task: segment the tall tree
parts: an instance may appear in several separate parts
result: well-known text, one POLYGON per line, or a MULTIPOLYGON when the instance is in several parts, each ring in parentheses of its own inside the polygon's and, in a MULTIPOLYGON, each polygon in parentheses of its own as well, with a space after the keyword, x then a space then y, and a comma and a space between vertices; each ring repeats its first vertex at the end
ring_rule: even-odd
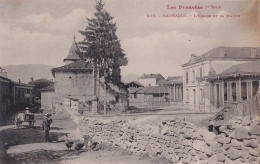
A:
POLYGON ((104 8, 104 4, 102 0, 96 2, 95 8, 96 10, 94 13, 94 18, 87 18, 87 25, 84 31, 79 31, 84 37, 83 41, 78 44, 82 50, 84 57, 88 59, 93 63, 94 66, 95 78, 97 73, 98 73, 97 77, 104 76, 106 82, 110 82, 114 84, 119 86, 121 83, 121 77, 120 73, 121 73, 120 67, 128 64, 128 59, 127 61, 126 55, 121 47, 120 41, 117 36, 116 33, 117 28, 115 23, 113 22, 113 18, 104 8))

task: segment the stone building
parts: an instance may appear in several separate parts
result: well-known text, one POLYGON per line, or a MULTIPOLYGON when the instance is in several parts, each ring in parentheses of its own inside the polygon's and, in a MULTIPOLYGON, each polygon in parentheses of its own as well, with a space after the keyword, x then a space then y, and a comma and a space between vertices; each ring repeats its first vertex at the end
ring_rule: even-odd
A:
POLYGON ((33 91, 33 85, 23 83, 19 82, 12 82, 11 86, 12 90, 13 98, 12 103, 14 106, 16 111, 22 110, 26 107, 30 107, 33 103, 33 101, 34 97, 32 93, 33 91))
MULTIPOLYGON (((8 109, 9 111, 11 107, 11 94, 12 96, 11 89, 11 80, 7 78, 5 74, 2 73, 0 76, 0 114, 1 114, 7 113, 8 109)), ((1 71, 5 71, 3 70, 1 69, 1 71)))
POLYGON ((19 82, 15 82, 8 78, 7 77, 7 73, 4 69, 0 68, 0 115, 4 115, 11 112, 22 110, 26 107, 30 107, 32 105, 33 101, 33 93, 32 95, 33 86, 31 85, 19 82))
POLYGON ((141 87, 129 90, 129 102, 130 106, 142 107, 147 106, 151 106, 149 107, 156 106, 169 106, 169 91, 167 86, 149 86, 145 87, 141 87))
POLYGON ((55 104, 54 105, 55 101, 55 94, 54 85, 54 84, 47 87, 40 90, 41 94, 41 107, 44 109, 53 109, 55 104))
POLYGON ((169 98, 170 106, 178 107, 182 107, 183 99, 183 77, 181 76, 174 76, 172 77, 168 77, 166 82, 165 85, 168 86, 169 94, 169 98))
MULTIPOLYGON (((54 77, 54 90, 42 90, 42 107, 44 107, 58 110, 67 109, 76 111, 81 110, 89 110, 96 109, 97 103, 96 105, 97 96, 99 101, 100 102, 104 102, 105 94, 104 85, 106 85, 107 95, 107 102, 121 102, 123 91, 119 89, 111 84, 104 82, 104 78, 100 78, 97 82, 96 89, 96 95, 94 92, 95 81, 93 73, 93 65, 82 58, 78 55, 80 51, 75 39, 74 40, 68 54, 68 56, 64 59, 65 65, 60 67, 54 68, 52 69, 52 73, 54 77)), ((97 112, 96 110, 91 112, 97 112)))
POLYGON ((236 65, 232 66, 223 72, 219 74, 214 75, 210 75, 207 79, 207 81, 209 81, 211 91, 210 102, 210 103, 213 107, 214 110, 214 108, 219 109, 227 106, 231 106, 234 104, 240 103, 243 101, 253 101, 257 99, 256 97, 258 93, 259 95, 260 93, 260 86, 259 88, 260 80, 260 61, 256 61, 254 62, 250 62, 236 65))
POLYGON ((138 78, 138 80, 142 85, 146 87, 149 86, 158 86, 158 85, 157 83, 161 80, 165 80, 165 78, 160 74, 143 74, 142 76, 138 78))
POLYGON ((207 76, 214 74, 220 74, 231 66, 248 62, 260 60, 260 47, 217 47, 199 56, 192 54, 189 62, 182 65, 183 73, 183 106, 192 110, 206 112, 215 112, 219 110, 210 104, 212 94, 209 83, 207 80, 207 76))

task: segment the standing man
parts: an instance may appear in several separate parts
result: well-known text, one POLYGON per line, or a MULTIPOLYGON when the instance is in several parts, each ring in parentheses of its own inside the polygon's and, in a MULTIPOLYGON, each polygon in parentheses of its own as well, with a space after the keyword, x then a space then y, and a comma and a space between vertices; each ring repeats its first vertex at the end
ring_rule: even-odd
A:
POLYGON ((50 124, 52 123, 52 119, 49 118, 50 115, 47 113, 45 115, 45 119, 44 117, 42 127, 45 132, 45 142, 50 142, 49 132, 50 130, 50 124))

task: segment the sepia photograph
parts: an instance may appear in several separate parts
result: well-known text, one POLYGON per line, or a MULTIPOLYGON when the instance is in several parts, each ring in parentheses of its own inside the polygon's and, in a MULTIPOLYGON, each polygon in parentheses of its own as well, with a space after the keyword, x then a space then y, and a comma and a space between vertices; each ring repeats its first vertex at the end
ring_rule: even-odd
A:
POLYGON ((260 11, 260 0, 0 0, 0 164, 260 164, 260 11))

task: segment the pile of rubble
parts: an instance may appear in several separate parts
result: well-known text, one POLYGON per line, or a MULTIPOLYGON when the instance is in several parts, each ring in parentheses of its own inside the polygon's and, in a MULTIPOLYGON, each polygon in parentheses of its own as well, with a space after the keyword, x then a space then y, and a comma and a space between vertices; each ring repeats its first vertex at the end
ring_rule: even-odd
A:
POLYGON ((114 145, 130 151, 136 154, 147 154, 150 156, 155 156, 167 158, 174 163, 223 163, 257 163, 260 159, 260 120, 259 116, 252 119, 248 117, 235 117, 225 123, 218 126, 217 133, 211 132, 205 127, 199 127, 189 122, 183 122, 176 120, 169 120, 157 123, 155 121, 148 123, 139 125, 133 124, 131 120, 117 119, 104 122, 102 119, 95 119, 85 118, 80 121, 78 121, 79 125, 78 127, 81 134, 86 134, 91 136, 94 141, 114 145))

